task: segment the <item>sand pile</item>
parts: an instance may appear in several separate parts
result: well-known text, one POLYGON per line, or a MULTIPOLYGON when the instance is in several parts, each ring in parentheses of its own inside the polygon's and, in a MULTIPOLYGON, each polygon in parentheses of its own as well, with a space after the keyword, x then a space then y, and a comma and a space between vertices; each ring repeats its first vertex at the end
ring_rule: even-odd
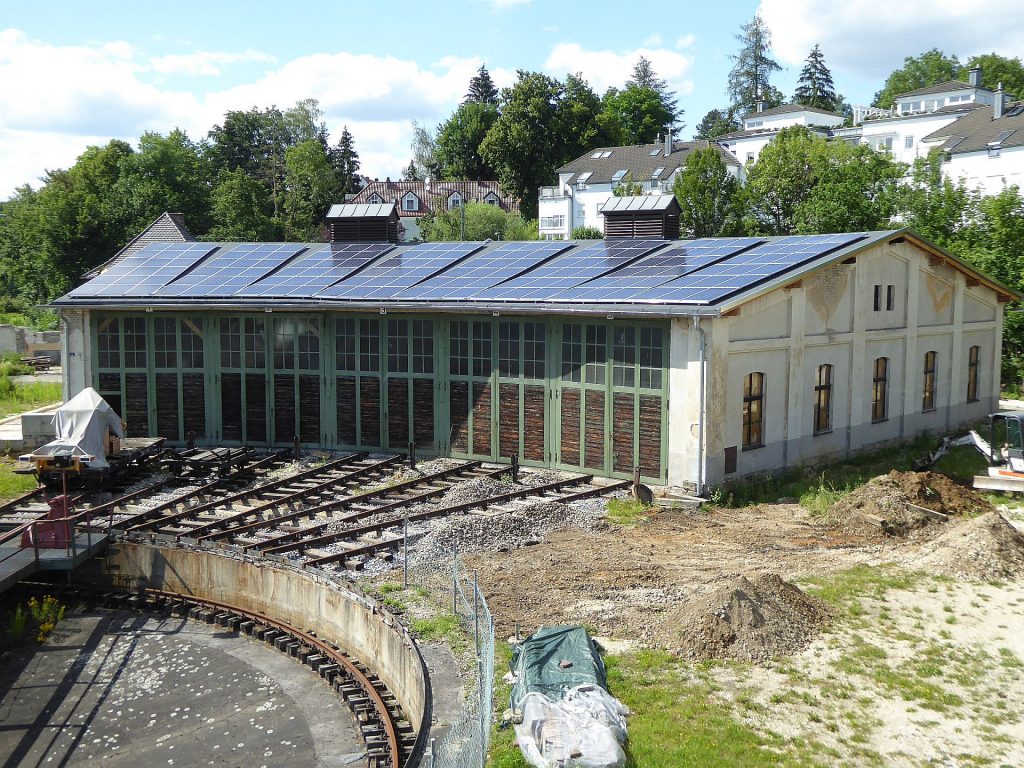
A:
POLYGON ((691 599, 667 614, 656 636, 659 642, 674 653, 692 660, 731 658, 753 661, 763 661, 776 656, 790 654, 806 645, 830 615, 826 605, 775 574, 764 574, 751 580, 743 576, 734 577, 710 594, 691 599))
POLYGON ((884 520, 883 529, 889 535, 902 535, 935 521, 924 513, 910 509, 908 505, 912 504, 948 515, 957 516, 982 514, 995 511, 991 504, 974 491, 957 484, 945 475, 931 472, 901 472, 894 470, 887 474, 876 477, 838 501, 829 511, 828 517, 844 527, 859 530, 878 527, 870 521, 876 519, 884 520))
POLYGON ((1016 529, 999 513, 991 512, 969 520, 956 522, 932 540, 922 545, 918 553, 910 558, 909 565, 933 573, 967 579, 984 581, 1017 579, 1024 576, 1024 535, 1016 529))

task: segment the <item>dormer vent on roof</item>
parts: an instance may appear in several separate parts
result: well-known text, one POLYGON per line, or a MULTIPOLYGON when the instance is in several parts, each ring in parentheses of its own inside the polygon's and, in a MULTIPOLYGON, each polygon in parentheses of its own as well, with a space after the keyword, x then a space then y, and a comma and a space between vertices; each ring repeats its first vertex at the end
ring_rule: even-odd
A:
POLYGON ((330 231, 329 242, 386 242, 395 243, 399 242, 399 216, 396 204, 393 202, 377 204, 338 204, 332 205, 325 219, 330 231))

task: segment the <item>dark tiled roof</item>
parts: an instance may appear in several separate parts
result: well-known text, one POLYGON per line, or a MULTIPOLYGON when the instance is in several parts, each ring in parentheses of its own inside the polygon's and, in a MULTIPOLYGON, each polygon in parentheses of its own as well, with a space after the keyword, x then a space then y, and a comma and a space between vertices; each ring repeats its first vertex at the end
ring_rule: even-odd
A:
POLYGON ((432 211, 432 204, 439 200, 443 208, 447 208, 447 201, 452 194, 456 192, 467 202, 483 202, 491 193, 497 196, 501 209, 511 213, 519 213, 519 202, 503 193, 497 181, 441 181, 433 180, 429 183, 431 191, 427 191, 427 181, 388 181, 373 181, 345 202, 359 204, 369 203, 378 198, 387 203, 397 203, 400 216, 418 218, 432 211), (418 208, 414 210, 403 210, 402 199, 408 192, 412 192, 418 198, 418 208))
POLYGON ((923 141, 936 141, 945 140, 940 148, 954 154, 988 150, 989 144, 1004 131, 1014 131, 1011 135, 1001 140, 1000 146, 1004 148, 1009 147, 1024 146, 1024 100, 1006 105, 1002 118, 993 119, 993 107, 989 105, 978 106, 972 112, 953 123, 924 137, 923 141))
POLYGON ((973 89, 988 90, 959 80, 950 80, 897 95, 893 98, 901 98, 938 93, 942 92, 973 89))
POLYGON ((558 174, 571 174, 570 183, 582 173, 592 173, 585 182, 590 184, 611 183, 612 177, 617 171, 624 170, 630 173, 634 181, 643 182, 650 180, 655 169, 663 168, 657 179, 664 181, 685 162, 690 153, 697 149, 712 147, 718 151, 726 165, 740 165, 733 154, 713 142, 699 140, 687 142, 673 141, 673 151, 668 157, 664 157, 664 143, 595 148, 556 170, 558 174), (599 152, 610 152, 609 157, 592 157, 599 152), (656 155, 650 154, 659 149, 656 155))
POLYGON ((113 257, 106 262, 87 273, 84 277, 92 277, 128 255, 135 253, 149 243, 184 242, 194 242, 195 238, 185 224, 183 214, 163 212, 155 221, 132 240, 113 257))
MULTIPOLYGON (((781 127, 747 129, 733 132, 716 137, 716 141, 729 140, 760 135, 775 135, 785 128, 795 126, 785 126, 781 127)), ((814 132, 827 134, 830 129, 822 126, 812 126, 800 126, 814 132)))
POLYGON ((760 112, 752 112, 741 116, 744 120, 761 116, 771 116, 801 112, 808 112, 840 118, 845 116, 837 113, 811 106, 807 106, 796 103, 790 103, 767 109, 760 112))

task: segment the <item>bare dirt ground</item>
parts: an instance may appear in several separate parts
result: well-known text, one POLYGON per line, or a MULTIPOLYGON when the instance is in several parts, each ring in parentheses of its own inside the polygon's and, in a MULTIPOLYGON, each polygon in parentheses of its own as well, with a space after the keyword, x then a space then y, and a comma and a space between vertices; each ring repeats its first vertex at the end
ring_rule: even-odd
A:
POLYGON ((877 484, 845 503, 878 516, 877 502, 897 489, 918 503, 940 496, 928 507, 952 514, 948 522, 917 518, 897 536, 886 536, 876 524, 844 524, 831 515, 815 516, 797 504, 773 504, 734 509, 708 507, 698 511, 656 511, 636 525, 604 524, 590 530, 555 530, 538 543, 502 553, 465 553, 466 566, 476 569, 502 638, 511 635, 516 624, 523 635, 544 624, 581 623, 615 653, 637 648, 665 648, 683 659, 726 659, 692 667, 694 679, 702 680, 748 726, 809 750, 820 765, 953 766, 1024 765, 1024 538, 1024 512, 1015 504, 995 512, 989 503, 976 504, 971 491, 932 479, 897 477, 877 484), (729 631, 785 623, 785 599, 800 607, 802 625, 788 627, 746 654, 723 652, 729 631), (800 602, 799 593, 758 601, 758 587, 780 587, 768 573, 829 599, 828 611, 800 602), (703 606, 704 622, 690 607, 703 606))

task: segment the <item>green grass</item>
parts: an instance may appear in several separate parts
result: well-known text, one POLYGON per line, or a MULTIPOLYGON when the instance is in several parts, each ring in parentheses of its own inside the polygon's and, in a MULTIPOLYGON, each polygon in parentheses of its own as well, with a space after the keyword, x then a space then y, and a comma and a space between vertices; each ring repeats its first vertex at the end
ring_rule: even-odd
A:
POLYGON ((861 600, 868 598, 882 600, 889 589, 909 589, 921 579, 920 575, 903 571, 891 566, 877 566, 859 565, 849 569, 832 573, 826 576, 806 579, 807 591, 823 600, 838 611, 852 617, 861 617, 865 611, 861 600))
POLYGON ((650 508, 637 499, 632 498, 618 499, 614 498, 608 500, 606 520, 615 524, 625 526, 637 525, 646 521, 646 516, 650 508))
POLYGON ((62 394, 62 385, 57 382, 33 382, 25 384, 16 384, 9 377, 0 375, 0 418, 32 409, 40 406, 60 402, 62 394))
POLYGON ((0 501, 10 499, 18 496, 36 488, 38 484, 36 478, 32 475, 18 475, 13 472, 16 464, 5 460, 0 462, 0 501))

